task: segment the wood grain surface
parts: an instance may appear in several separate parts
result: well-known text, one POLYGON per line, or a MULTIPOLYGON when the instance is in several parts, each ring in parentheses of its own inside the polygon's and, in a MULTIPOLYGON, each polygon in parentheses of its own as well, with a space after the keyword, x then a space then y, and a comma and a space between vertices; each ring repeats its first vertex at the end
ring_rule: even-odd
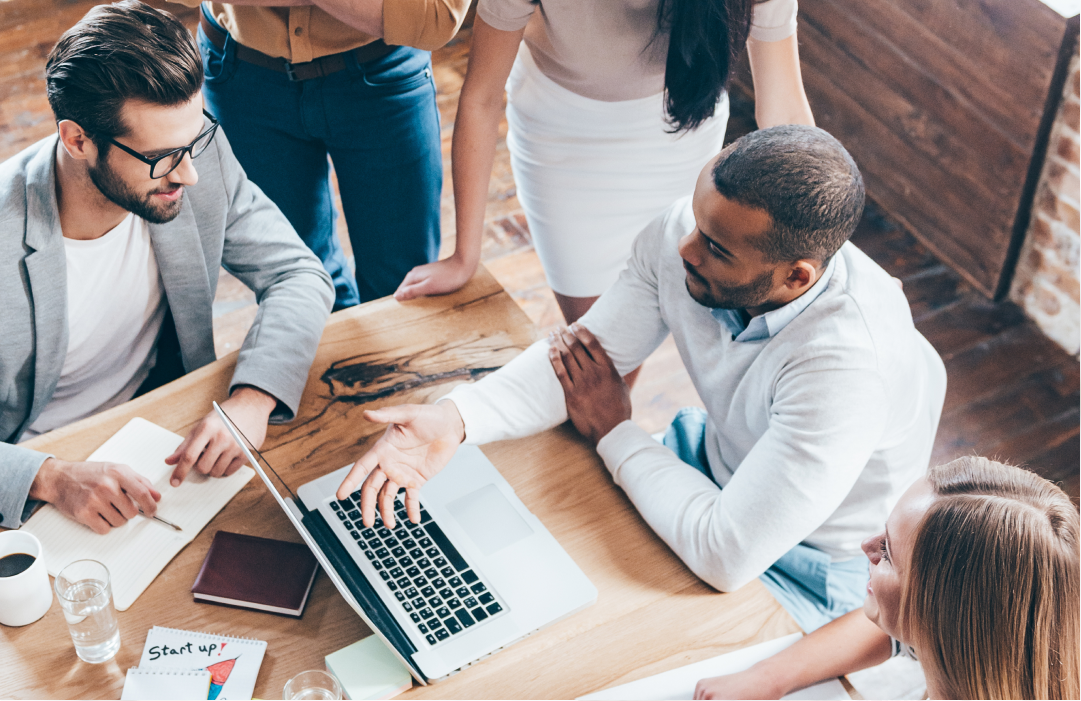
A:
MULTIPOLYGON (((1024 231, 1033 189, 1043 158, 1046 108, 1057 104, 1064 74, 1056 74, 1064 44, 1074 45, 1078 19, 1066 20, 1040 0, 820 0, 800 5, 798 34, 803 80, 817 124, 844 142, 862 170, 870 197, 986 296, 1004 295, 1024 231)), ((753 91, 745 63, 735 82, 743 91, 753 91)))
MULTIPOLYGON (((650 530, 611 479, 593 449, 568 425, 529 438, 484 446, 483 450, 599 590, 597 604, 429 688, 416 688, 406 695, 429 698, 570 698, 793 632, 798 626, 757 581, 731 594, 719 594, 697 580, 650 530)), ((360 417, 365 409, 409 401, 427 402, 504 364, 535 339, 535 327, 483 267, 471 283, 455 295, 400 304, 388 298, 334 314, 327 325, 296 421, 270 429, 264 454, 292 488, 355 460, 381 429, 360 417)), ((194 602, 189 590, 217 529, 299 542, 299 537, 260 480, 254 479, 163 572, 129 610, 119 614, 122 648, 113 662, 94 666, 77 660, 58 604, 41 620, 22 628, 0 627, 0 698, 119 698, 127 668, 137 665, 148 628, 158 625, 266 640, 269 644, 254 695, 266 699, 279 698, 286 680, 302 670, 323 667, 323 656, 371 633, 320 573, 302 619, 194 602)), ((25 443, 68 459, 83 459, 134 416, 141 416, 183 435, 204 416, 211 400, 224 400, 236 359, 232 354, 173 383, 121 406, 25 443)))

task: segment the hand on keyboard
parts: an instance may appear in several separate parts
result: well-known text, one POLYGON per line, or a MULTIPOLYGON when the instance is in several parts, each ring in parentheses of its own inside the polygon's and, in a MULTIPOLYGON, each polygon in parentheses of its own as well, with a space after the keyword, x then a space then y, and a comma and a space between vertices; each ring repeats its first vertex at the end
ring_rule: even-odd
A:
POLYGON ((372 448, 355 463, 336 493, 339 499, 345 498, 361 484, 361 510, 364 526, 371 527, 374 523, 376 502, 383 520, 391 530, 395 527, 394 500, 399 488, 406 487, 405 504, 409 519, 415 523, 420 522, 419 488, 447 464, 465 437, 463 420, 453 402, 443 401, 433 405, 402 405, 364 413, 365 420, 390 424, 372 448))

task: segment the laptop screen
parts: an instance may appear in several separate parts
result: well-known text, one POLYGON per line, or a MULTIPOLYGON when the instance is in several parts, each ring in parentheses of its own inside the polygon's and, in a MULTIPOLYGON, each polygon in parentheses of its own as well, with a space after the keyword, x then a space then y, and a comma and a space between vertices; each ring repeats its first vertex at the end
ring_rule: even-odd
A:
POLYGON ((264 457, 240 431, 218 404, 214 401, 214 407, 234 439, 240 446, 258 474, 348 604, 383 641, 421 684, 427 685, 427 678, 410 658, 417 649, 402 630, 318 511, 309 511, 264 457), (274 475, 290 496, 287 500, 269 477, 268 471, 274 475))

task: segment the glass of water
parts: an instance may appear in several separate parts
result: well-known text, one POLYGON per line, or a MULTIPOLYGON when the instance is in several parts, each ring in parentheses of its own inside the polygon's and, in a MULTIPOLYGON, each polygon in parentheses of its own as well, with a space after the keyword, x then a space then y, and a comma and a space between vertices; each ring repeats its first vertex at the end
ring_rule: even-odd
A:
POLYGON ((60 571, 54 582, 54 588, 63 610, 78 657, 86 662, 94 664, 105 662, 113 658, 120 648, 120 638, 116 613, 113 603, 108 569, 102 563, 88 559, 73 562, 60 571))
POLYGON ((284 701, 301 700, 337 701, 343 698, 341 686, 334 675, 320 670, 309 670, 298 674, 288 681, 284 688, 283 697, 284 701))

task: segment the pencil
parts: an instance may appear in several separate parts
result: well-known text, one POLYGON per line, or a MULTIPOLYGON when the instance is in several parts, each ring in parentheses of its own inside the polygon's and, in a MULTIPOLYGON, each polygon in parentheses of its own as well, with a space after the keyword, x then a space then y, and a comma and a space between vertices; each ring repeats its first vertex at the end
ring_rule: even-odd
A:
POLYGON ((183 532, 182 531, 181 527, 176 524, 171 522, 156 515, 152 517, 147 516, 143 511, 138 512, 145 517, 152 518, 157 521, 163 524, 171 527, 177 531, 183 532))

